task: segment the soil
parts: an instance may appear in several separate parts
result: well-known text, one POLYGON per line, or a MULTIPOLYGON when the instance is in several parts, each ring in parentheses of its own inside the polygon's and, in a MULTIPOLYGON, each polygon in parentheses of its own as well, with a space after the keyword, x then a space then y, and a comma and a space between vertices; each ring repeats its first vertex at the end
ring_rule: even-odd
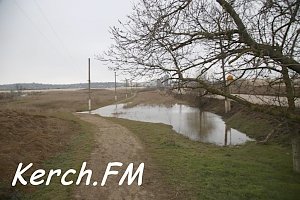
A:
POLYGON ((164 186, 155 178, 160 176, 157 174, 153 174, 151 169, 153 166, 150 158, 148 158, 143 146, 136 136, 127 129, 120 125, 115 124, 99 116, 86 114, 76 114, 83 120, 98 126, 98 132, 95 134, 96 146, 91 155, 91 157, 88 163, 88 167, 93 170, 93 174, 97 174, 101 181, 108 162, 122 162, 123 166, 122 169, 117 176, 109 176, 106 183, 103 187, 99 185, 95 186, 85 186, 85 180, 83 183, 75 192, 74 197, 76 199, 149 199, 168 199, 164 186), (117 185, 120 179, 129 163, 134 163, 134 170, 141 162, 145 163, 143 182, 142 186, 138 186, 136 180, 129 187, 126 180, 122 186, 117 185))
POLYGON ((43 161, 63 150, 68 142, 71 136, 76 130, 77 125, 69 121, 47 116, 38 115, 34 115, 18 111, 8 110, 0 110, 0 158, 1 162, 0 169, 0 183, 9 191, 0 191, 0 199, 3 194, 10 193, 10 185, 17 167, 19 163, 24 163, 25 166, 30 162, 34 163, 33 167, 27 172, 29 173, 36 169, 41 165, 43 161))

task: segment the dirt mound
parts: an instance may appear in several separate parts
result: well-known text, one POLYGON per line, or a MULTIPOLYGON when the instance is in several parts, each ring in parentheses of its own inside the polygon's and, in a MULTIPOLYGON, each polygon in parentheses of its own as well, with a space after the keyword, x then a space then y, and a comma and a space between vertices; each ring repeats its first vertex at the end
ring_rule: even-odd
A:
POLYGON ((8 184, 3 181, 12 181, 15 172, 17 167, 20 162, 27 164, 32 162, 36 168, 42 161, 58 152, 65 146, 71 135, 74 125, 67 121, 48 116, 32 115, 18 111, 6 110, 2 110, 0 113, 0 158, 1 162, 0 169, 0 183, 8 184))

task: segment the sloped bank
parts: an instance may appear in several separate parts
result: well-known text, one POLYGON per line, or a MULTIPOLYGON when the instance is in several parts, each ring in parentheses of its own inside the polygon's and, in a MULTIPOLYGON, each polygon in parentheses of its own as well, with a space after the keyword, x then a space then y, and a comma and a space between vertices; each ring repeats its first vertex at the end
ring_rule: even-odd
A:
POLYGON ((231 127, 239 130, 245 133, 249 136, 256 139, 257 142, 265 144, 274 142, 277 144, 284 146, 288 148, 291 147, 292 140, 294 136, 299 136, 300 132, 300 123, 292 122, 282 116, 281 118, 266 114, 252 111, 245 107, 237 103, 233 102, 231 103, 232 107, 231 111, 228 113, 224 113, 224 101, 217 99, 202 97, 196 97, 192 95, 174 95, 176 99, 188 101, 190 105, 199 107, 201 110, 215 113, 223 117, 224 121, 231 127))

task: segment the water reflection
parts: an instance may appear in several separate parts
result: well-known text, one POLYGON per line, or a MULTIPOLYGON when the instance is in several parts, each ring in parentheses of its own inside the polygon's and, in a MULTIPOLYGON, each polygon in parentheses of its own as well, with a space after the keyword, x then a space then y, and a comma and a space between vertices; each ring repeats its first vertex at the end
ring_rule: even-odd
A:
POLYGON ((129 108, 123 104, 116 105, 112 105, 104 107, 98 109, 93 111, 93 113, 98 114, 102 116, 123 118, 127 119, 147 122, 162 123, 167 124, 172 126, 175 131, 193 140, 216 144, 221 146, 242 144, 247 141, 251 141, 251 139, 243 133, 231 128, 225 124, 221 117, 213 113, 200 111, 198 108, 194 108, 189 106, 178 104, 174 105, 170 107, 160 106, 152 106, 140 105, 133 107, 129 108))
POLYGON ((225 139, 224 144, 225 146, 230 145, 231 145, 231 128, 227 125, 225 123, 225 139), (228 136, 230 140, 229 141, 229 145, 228 142, 228 136))

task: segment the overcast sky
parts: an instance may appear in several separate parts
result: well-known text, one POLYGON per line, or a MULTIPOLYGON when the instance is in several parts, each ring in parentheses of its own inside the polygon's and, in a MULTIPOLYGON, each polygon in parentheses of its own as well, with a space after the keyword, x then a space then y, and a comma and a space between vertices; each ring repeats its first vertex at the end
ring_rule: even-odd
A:
MULTIPOLYGON (((94 58, 94 54, 98 54, 107 49, 112 42, 111 37, 108 31, 110 26, 118 25, 118 19, 122 20, 126 20, 126 15, 130 14, 134 0, 0 0, 0 84, 15 83, 75 83, 87 81, 87 61, 88 57, 94 58)), ((114 81, 114 73, 110 71, 97 60, 92 59, 91 63, 92 81, 102 82, 105 81, 114 81)))

